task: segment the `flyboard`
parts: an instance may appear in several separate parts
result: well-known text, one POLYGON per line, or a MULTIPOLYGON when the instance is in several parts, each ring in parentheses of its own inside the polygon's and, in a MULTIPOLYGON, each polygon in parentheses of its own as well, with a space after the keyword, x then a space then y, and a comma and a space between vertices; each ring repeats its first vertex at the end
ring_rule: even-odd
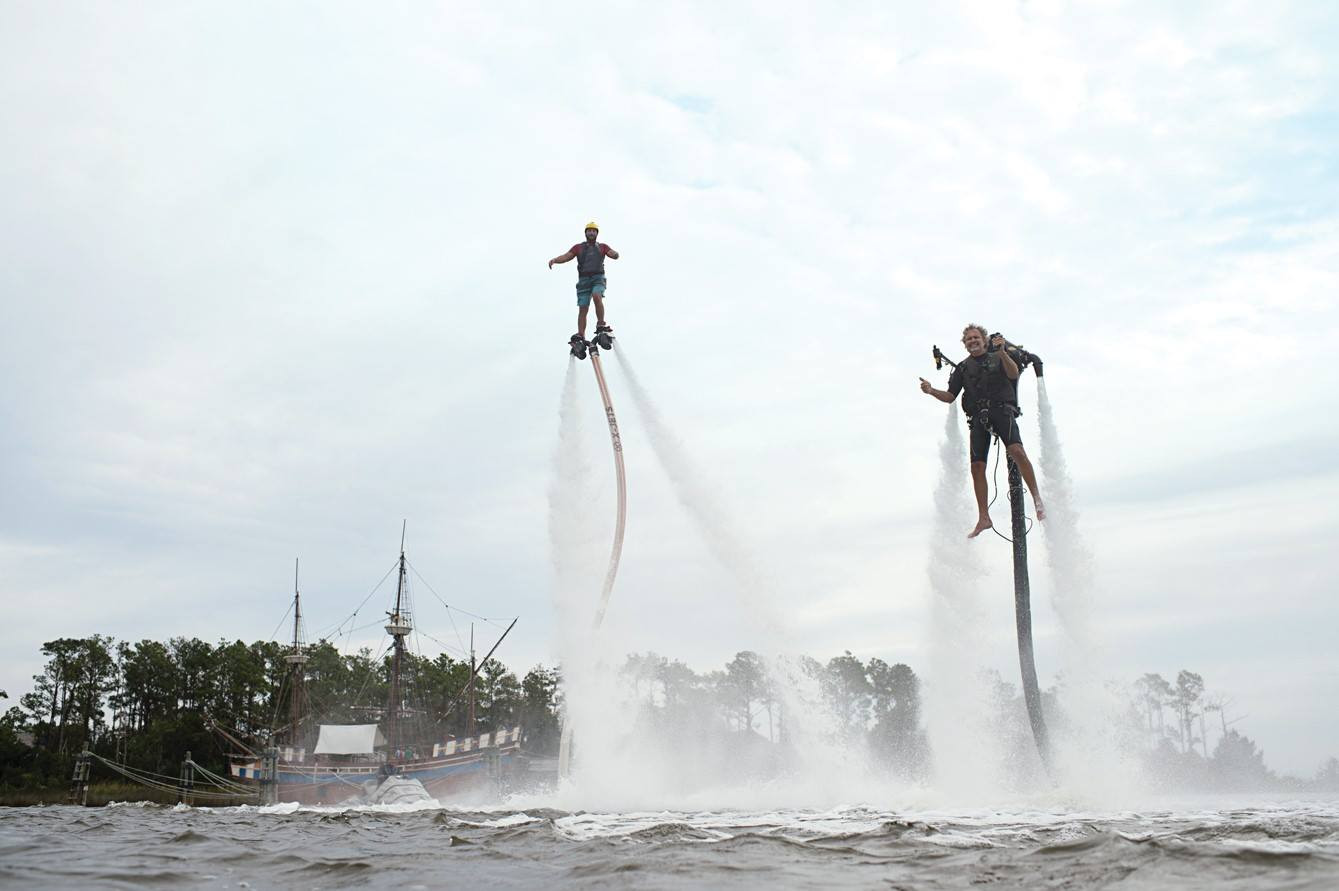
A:
MULTIPOLYGON (((609 562, 594 620, 593 630, 599 631, 610 600, 620 563, 626 523, 626 486, 624 458, 617 419, 603 371, 599 355, 601 349, 612 350, 614 338, 609 329, 603 326, 597 326, 594 339, 587 344, 576 334, 569 343, 572 355, 580 359, 585 358, 588 352, 601 397, 610 433, 614 457, 617 488, 616 518, 614 535, 609 562)), ((568 776, 571 756, 572 723, 565 720, 562 727, 559 756, 559 777, 568 776)))
MULTIPOLYGON (((1016 628, 1020 668, 1025 703, 1039 756, 1046 771, 1052 774, 1050 747, 1035 663, 1030 600, 1030 584, 1027 551, 1027 537, 1029 525, 1024 508, 1024 488, 1019 468, 1011 456, 1007 460, 1011 522, 1016 628)), ((1014 344, 1006 344, 1012 351, 1021 371, 1031 366, 1039 379, 1043 376, 1043 363, 1041 358, 1014 344)), ((945 362, 956 369, 958 364, 947 358, 935 344, 931 351, 938 371, 945 362)), ((1004 447, 997 442, 997 449, 1004 447)), ((998 335, 992 334, 989 341, 998 335)))

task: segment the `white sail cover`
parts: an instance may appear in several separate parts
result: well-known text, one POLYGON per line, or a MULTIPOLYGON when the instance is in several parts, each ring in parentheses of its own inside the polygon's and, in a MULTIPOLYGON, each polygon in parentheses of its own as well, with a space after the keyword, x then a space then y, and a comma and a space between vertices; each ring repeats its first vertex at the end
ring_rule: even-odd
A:
POLYGON ((318 742, 314 750, 315 754, 373 754, 376 746, 386 746, 386 740, 376 724, 348 725, 327 725, 321 724, 319 730, 318 742))

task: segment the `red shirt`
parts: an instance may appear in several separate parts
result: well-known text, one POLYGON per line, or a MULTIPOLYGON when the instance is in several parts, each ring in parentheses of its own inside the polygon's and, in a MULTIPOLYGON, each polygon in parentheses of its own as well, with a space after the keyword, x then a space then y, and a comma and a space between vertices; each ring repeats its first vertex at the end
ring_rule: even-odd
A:
MULTIPOLYGON (((571 247, 569 252, 578 257, 586 243, 584 242, 575 245, 571 247)), ((602 255, 607 256, 609 255, 611 249, 606 243, 598 243, 598 246, 602 255)))

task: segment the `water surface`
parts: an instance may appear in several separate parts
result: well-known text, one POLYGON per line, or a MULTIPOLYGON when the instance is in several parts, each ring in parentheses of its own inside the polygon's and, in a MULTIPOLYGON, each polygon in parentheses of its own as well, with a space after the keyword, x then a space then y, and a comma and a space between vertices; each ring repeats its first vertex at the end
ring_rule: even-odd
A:
POLYGON ((580 887, 838 887, 945 888, 1006 887, 1237 888, 1248 889, 1339 888, 1339 802, 1296 801, 1227 808, 1193 808, 1103 813, 1074 810, 911 812, 856 807, 816 810, 597 813, 530 807, 481 811, 434 807, 415 809, 321 809, 296 807, 206 809, 154 806, 0 808, 0 884, 39 887, 303 888, 580 887))

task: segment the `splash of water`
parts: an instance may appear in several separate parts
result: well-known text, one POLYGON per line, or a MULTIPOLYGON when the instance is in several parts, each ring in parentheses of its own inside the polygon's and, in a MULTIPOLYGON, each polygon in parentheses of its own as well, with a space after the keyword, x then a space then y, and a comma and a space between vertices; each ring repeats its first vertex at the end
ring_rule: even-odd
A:
POLYGON ((563 678, 563 729, 561 760, 565 765, 570 759, 572 742, 579 729, 586 728, 581 745, 597 747, 599 735, 595 730, 605 719, 599 702, 608 694, 608 670, 602 666, 607 658, 601 636, 591 630, 591 619, 597 607, 599 582, 599 541, 600 525, 588 503, 593 477, 589 446, 582 421, 578 385, 579 367, 575 359, 569 359, 559 413, 559 438, 552 462, 553 475, 548 495, 550 548, 554 574, 554 594, 557 607, 560 661, 563 678))
POLYGON ((741 593, 756 617, 760 619, 771 644, 783 643, 785 636, 784 625, 767 595, 777 587, 735 531, 735 525, 715 494, 717 488, 706 484, 704 475, 694 466, 679 438, 666 422, 627 358, 624 348, 620 345, 614 352, 643 425, 647 441, 669 480, 677 499, 697 528, 704 544, 716 560, 736 579, 741 593))
POLYGON ((565 377, 559 412, 559 439, 552 458, 553 475, 548 494, 548 513, 551 554, 557 579, 560 602, 565 606, 569 596, 583 594, 581 582, 585 580, 582 568, 589 565, 584 559, 593 550, 596 534, 591 512, 584 509, 583 497, 590 489, 592 472, 588 445, 585 440, 578 396, 576 359, 570 359, 565 377))
POLYGON ((1123 744, 1114 729, 1123 726, 1120 714, 1125 702, 1105 681, 1102 674, 1106 662, 1093 620, 1095 584, 1093 553, 1080 529, 1076 498, 1044 378, 1037 378, 1041 485, 1048 515, 1041 525, 1045 537, 1046 557, 1052 585, 1051 600, 1064 633, 1061 639, 1061 702, 1062 720, 1057 728, 1055 751, 1058 780, 1071 789, 1107 800, 1123 797, 1137 784, 1137 768, 1132 759, 1131 748, 1123 744))
POLYGON ((945 422, 945 439, 940 448, 940 476, 934 493, 935 513, 928 568, 932 593, 929 654, 930 674, 926 690, 927 730, 931 747, 935 789, 948 796, 991 794, 1002 788, 1001 758, 988 717, 993 711, 977 654, 985 652, 986 624, 979 583, 985 572, 978 549, 964 539, 965 520, 976 515, 969 489, 965 447, 956 406, 949 405, 945 422))
POLYGON ((1085 656, 1094 644, 1092 625, 1093 555, 1080 530, 1073 485, 1054 418, 1054 411, 1048 396, 1044 378, 1038 378, 1038 420, 1040 432, 1040 465, 1047 515, 1046 521, 1041 524, 1047 542, 1047 560, 1053 579, 1052 602, 1068 637, 1081 656, 1085 656))
POLYGON ((869 775, 862 744, 835 745, 816 679, 800 660, 779 654, 788 651, 786 629, 775 606, 777 585, 746 546, 734 523, 635 373, 621 345, 614 352, 643 426, 645 438, 669 479, 674 492, 711 554, 737 582, 737 591, 755 621, 759 639, 750 643, 758 650, 777 713, 783 745, 761 744, 762 737, 746 732, 727 738, 702 732, 713 718, 705 714, 696 724, 686 712, 667 723, 664 709, 651 724, 636 698, 616 689, 615 653, 606 653, 604 670, 565 678, 573 724, 582 729, 569 785, 558 797, 565 804, 579 806, 663 807, 667 802, 742 805, 747 804, 828 803, 869 794, 877 780, 869 775), (591 706, 585 714, 577 714, 581 703, 591 706))

